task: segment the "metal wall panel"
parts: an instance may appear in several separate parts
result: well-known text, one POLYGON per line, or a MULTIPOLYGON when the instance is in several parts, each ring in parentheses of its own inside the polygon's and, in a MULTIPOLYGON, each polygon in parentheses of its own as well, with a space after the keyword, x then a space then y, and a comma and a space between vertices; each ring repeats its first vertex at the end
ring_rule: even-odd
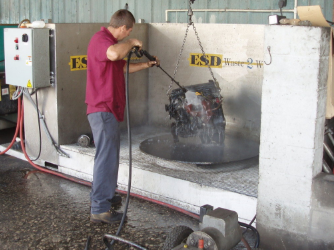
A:
MULTIPOLYGON (((135 15, 136 19, 143 19, 148 23, 165 23, 165 10, 180 9, 186 10, 188 7, 188 0, 0 0, 0 23, 5 24, 10 24, 17 23, 26 18, 32 21, 43 19, 51 19, 51 22, 58 23, 104 23, 109 21, 111 15, 117 10, 124 7, 127 2, 131 12, 135 15)), ((194 13, 193 21, 199 23, 226 23, 249 24, 268 24, 268 15, 276 12, 255 13, 253 12, 228 12, 224 11, 218 12, 209 12, 203 11, 194 13)), ((259 10, 278 10, 278 0, 196 0, 192 6, 195 9, 226 9, 259 10)), ((327 20, 332 20, 333 12, 333 0, 298 0, 298 6, 309 5, 320 5, 327 20)), ((188 21, 187 11, 178 12, 168 12, 168 20, 172 23, 184 23, 188 21)), ((295 0, 288 0, 286 9, 294 10, 295 0)), ((284 13, 288 18, 292 18, 294 13, 284 13)))
MULTIPOLYGON (((61 24, 48 24, 47 26, 54 34, 51 40, 51 69, 54 73, 55 79, 55 83, 53 87, 43 88, 38 90, 38 99, 39 109, 45 117, 45 122, 53 140, 57 145, 74 144, 81 134, 90 134, 91 130, 86 115, 85 93, 86 79, 86 64, 85 60, 78 59, 87 53, 87 46, 91 37, 101 26, 105 26, 105 23, 83 24, 61 24), (73 56, 75 63, 73 65, 73 56)), ((147 82, 149 71, 142 71, 130 76, 129 82, 136 83, 132 85, 130 89, 131 103, 130 111, 132 115, 131 124, 133 127, 147 125, 148 117, 148 80, 147 82)), ((28 155, 36 155, 39 147, 38 129, 38 125, 36 117, 36 111, 29 101, 25 100, 25 113, 24 120, 28 155)), ((53 146, 44 132, 41 133, 43 146, 40 159, 54 164, 58 164, 59 156, 57 155, 53 146)), ((137 24, 130 37, 136 37, 142 41, 145 48, 148 47, 148 24, 137 24)), ((126 122, 121 123, 121 129, 126 128, 126 122)), ((137 61, 142 62, 147 59, 143 58, 137 61)))

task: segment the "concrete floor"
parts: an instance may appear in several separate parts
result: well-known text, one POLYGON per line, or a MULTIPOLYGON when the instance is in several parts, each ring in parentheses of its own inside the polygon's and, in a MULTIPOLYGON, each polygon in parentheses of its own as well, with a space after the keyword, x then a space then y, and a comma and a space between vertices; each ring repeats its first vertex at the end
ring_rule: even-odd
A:
MULTIPOLYGON (((119 225, 94 224, 89 222, 89 196, 90 188, 55 176, 37 171, 28 163, 8 155, 0 155, 0 202, 1 209, 0 220, 0 250, 13 249, 84 249, 88 235, 92 237, 90 249, 106 249, 102 239, 104 234, 115 234, 119 225)), ((131 197, 128 212, 128 220, 123 227, 120 236, 149 249, 161 249, 169 231, 176 225, 186 225, 194 230, 198 230, 198 221, 192 217, 163 206, 150 202, 131 197)), ((12 128, 5 130, 0 130, 0 143, 9 142, 13 132, 12 128)), ((248 231, 245 235, 246 240, 253 246, 256 237, 248 231)), ((114 249, 136 249, 117 242, 114 249)), ((247 249, 240 242, 234 249, 247 249)), ((124 210, 124 202, 118 210, 124 210)), ((122 195, 124 201, 126 196, 122 195)))

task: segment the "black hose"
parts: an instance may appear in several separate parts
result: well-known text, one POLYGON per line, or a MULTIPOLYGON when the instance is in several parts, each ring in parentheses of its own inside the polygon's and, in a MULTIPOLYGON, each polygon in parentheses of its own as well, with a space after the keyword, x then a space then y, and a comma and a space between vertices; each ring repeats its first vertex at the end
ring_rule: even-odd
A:
POLYGON ((87 240, 85 249, 83 250, 89 250, 90 247, 91 237, 90 235, 87 240))
POLYGON ((117 236, 112 235, 108 234, 105 234, 104 237, 104 242, 106 238, 107 241, 107 238, 111 238, 112 240, 116 240, 127 244, 135 247, 142 250, 147 250, 147 249, 135 243, 130 241, 117 236))
POLYGON ((334 25, 334 22, 327 20, 326 20, 330 25, 334 25))
POLYGON ((239 224, 240 226, 248 228, 252 230, 255 234, 257 239, 255 243, 254 248, 258 248, 260 243, 260 236, 258 232, 254 227, 250 225, 245 223, 239 222, 239 224))
POLYGON ((115 236, 111 235, 107 236, 113 239, 109 244, 108 240, 105 236, 103 240, 107 248, 106 250, 112 250, 112 246, 115 242, 115 238, 114 240, 112 237, 116 238, 119 234, 124 223, 126 216, 129 202, 131 186, 132 178, 132 151, 131 128, 130 117, 129 96, 129 71, 130 59, 133 52, 131 50, 128 55, 127 63, 126 68, 126 75, 125 79, 126 85, 126 101, 127 125, 128 135, 129 155, 129 173, 128 184, 127 195, 123 216, 121 222, 115 236))

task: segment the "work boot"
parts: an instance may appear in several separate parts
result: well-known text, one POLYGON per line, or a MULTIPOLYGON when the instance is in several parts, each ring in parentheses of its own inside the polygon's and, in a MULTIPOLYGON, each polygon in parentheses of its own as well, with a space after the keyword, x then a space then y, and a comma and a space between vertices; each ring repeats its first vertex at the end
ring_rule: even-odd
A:
POLYGON ((90 221, 96 223, 105 223, 112 224, 120 222, 122 218, 123 214, 123 213, 116 212, 115 210, 111 209, 110 211, 98 214, 91 214, 90 221))

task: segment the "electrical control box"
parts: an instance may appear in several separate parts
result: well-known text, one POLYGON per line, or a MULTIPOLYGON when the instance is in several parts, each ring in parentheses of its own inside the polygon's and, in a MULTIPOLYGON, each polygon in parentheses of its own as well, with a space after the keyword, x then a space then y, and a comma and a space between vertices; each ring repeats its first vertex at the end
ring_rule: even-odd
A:
POLYGON ((49 33, 49 29, 45 28, 5 28, 4 33, 5 61, 6 83, 7 84, 29 88, 38 88, 50 86, 50 56, 49 33))

